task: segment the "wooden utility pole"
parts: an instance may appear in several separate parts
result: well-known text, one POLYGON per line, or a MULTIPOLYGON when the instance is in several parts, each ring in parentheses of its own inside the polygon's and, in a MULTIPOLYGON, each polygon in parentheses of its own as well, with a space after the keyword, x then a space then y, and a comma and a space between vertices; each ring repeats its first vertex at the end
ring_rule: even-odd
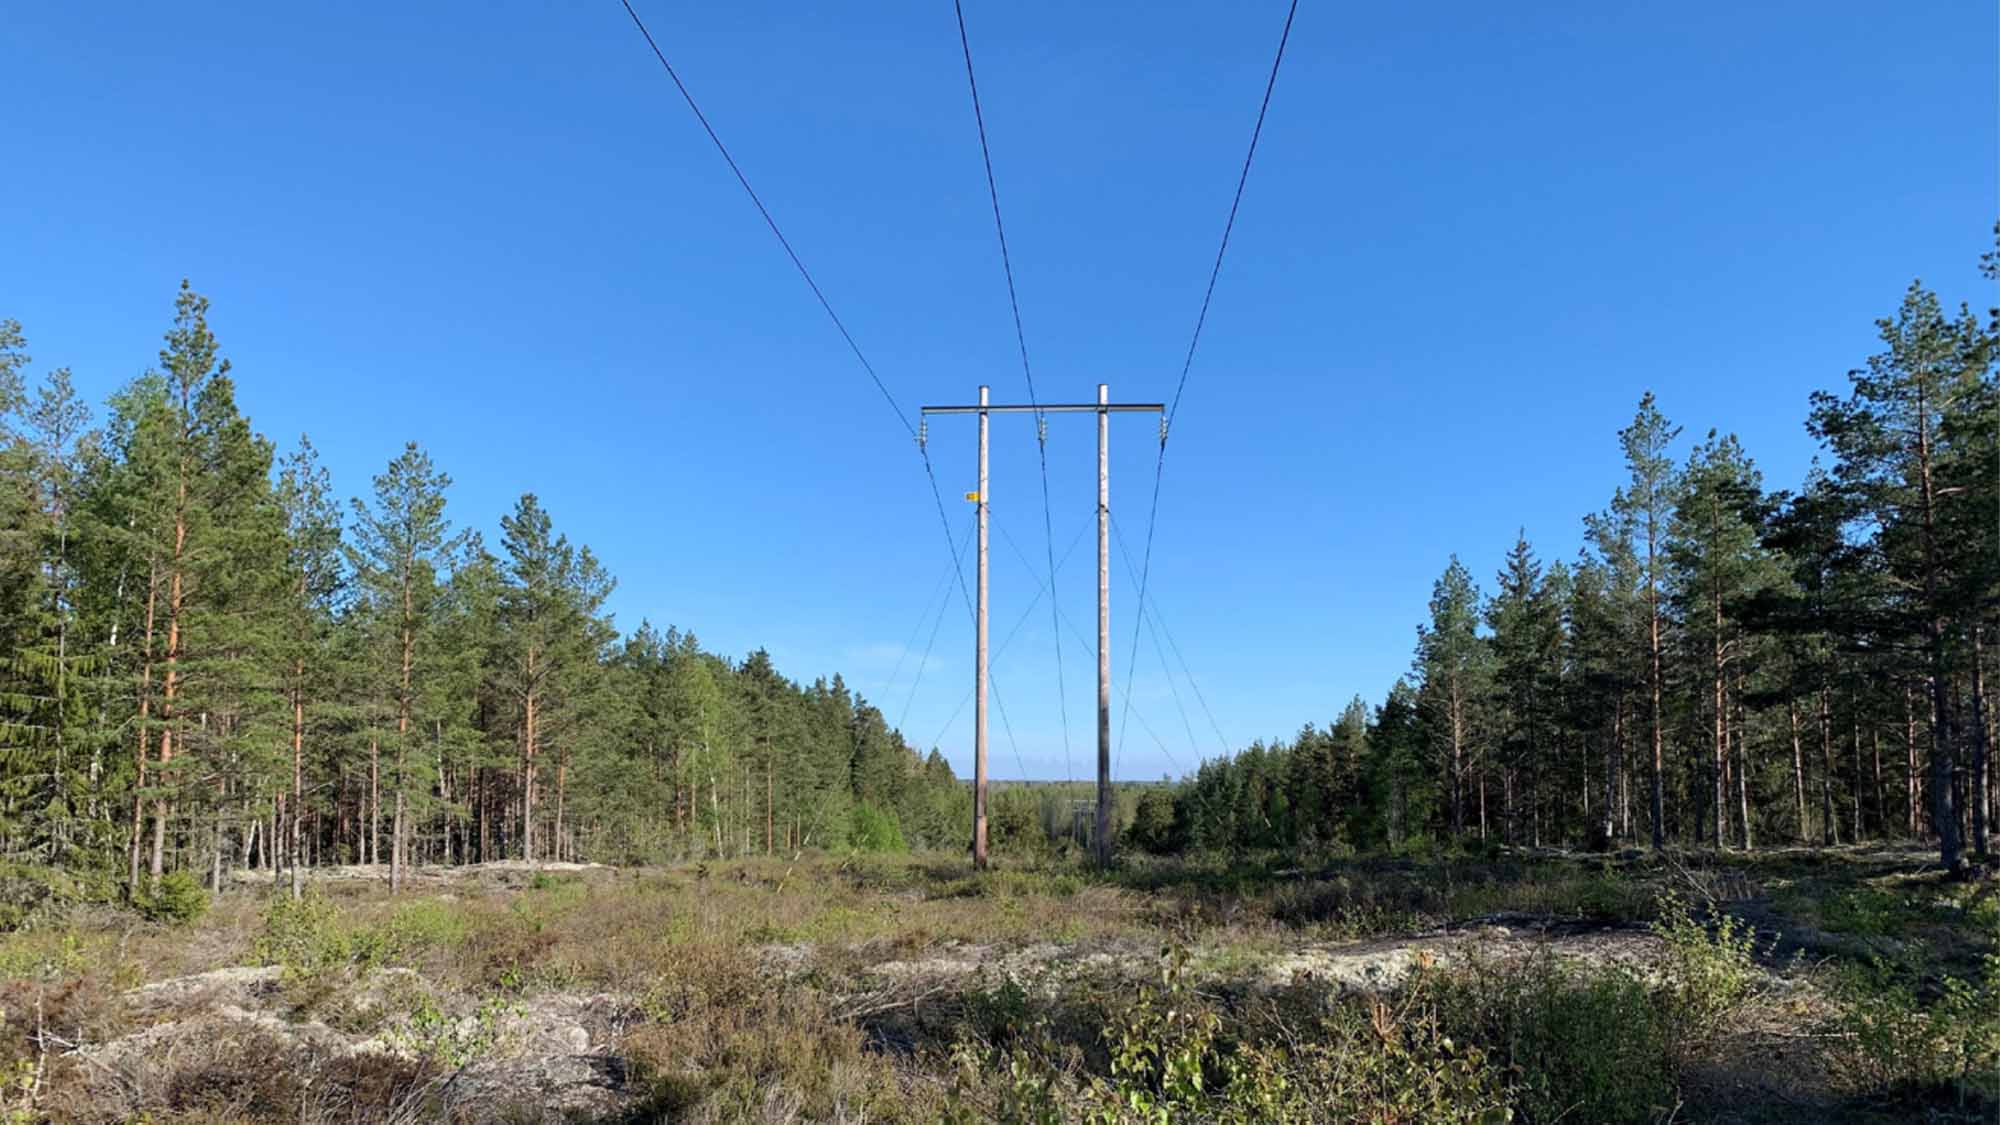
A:
POLYGON ((1098 471, 1098 502, 1097 509, 1098 555, 1097 777, 1096 814, 1093 843, 1099 865, 1108 866, 1112 856, 1111 819, 1112 814, 1110 716, 1109 533, 1108 498, 1108 384, 1099 384, 1097 389, 1098 471))
MULTIPOLYGON (((921 407, 921 415, 978 415, 978 491, 966 497, 977 502, 975 644, 974 814, 972 852, 974 867, 983 868, 988 864, 987 818, 988 556, 988 478, 989 416, 995 413, 1033 413, 1039 421, 1048 413, 1095 413, 1098 418, 1098 731, 1096 819, 1093 846, 1099 862, 1108 863, 1111 857, 1110 692, 1108 448, 1108 418, 1114 412, 1164 413, 1163 403, 1114 404, 1109 401, 1108 385, 1099 384, 1096 403, 991 405, 988 386, 980 386, 977 405, 921 407)), ((918 442, 927 442, 927 423, 919 429, 918 442)))
POLYGON ((974 789, 973 864, 982 870, 988 866, 988 725, 987 711, 989 670, 988 619, 989 574, 988 561, 989 445, 989 387, 982 384, 979 389, 977 494, 977 569, 975 691, 975 784, 974 789))

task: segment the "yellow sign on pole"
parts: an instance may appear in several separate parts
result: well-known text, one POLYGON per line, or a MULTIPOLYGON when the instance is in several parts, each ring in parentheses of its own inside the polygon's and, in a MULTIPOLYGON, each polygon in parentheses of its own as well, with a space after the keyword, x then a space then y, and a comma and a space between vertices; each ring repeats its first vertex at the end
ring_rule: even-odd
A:
POLYGON ((965 500, 969 502, 978 502, 980 499, 980 494, 976 491, 969 491, 964 494, 965 500))

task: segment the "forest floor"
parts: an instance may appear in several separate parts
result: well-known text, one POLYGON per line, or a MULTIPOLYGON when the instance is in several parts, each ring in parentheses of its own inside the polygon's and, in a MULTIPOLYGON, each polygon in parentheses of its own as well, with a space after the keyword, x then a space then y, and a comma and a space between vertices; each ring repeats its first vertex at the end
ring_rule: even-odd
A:
POLYGON ((517 863, 419 871, 394 898, 379 867, 315 871, 306 901, 291 905, 262 878, 242 877, 197 922, 173 928, 97 907, 0 938, 0 1121, 551 1121, 1206 1120, 1874 1122, 2000 1120, 2000 885, 1998 880, 1945 881, 1926 852, 1891 847, 1654 856, 1504 853, 1479 858, 1131 861, 1107 874, 1055 859, 971 874, 957 857, 813 857, 634 869, 517 863))

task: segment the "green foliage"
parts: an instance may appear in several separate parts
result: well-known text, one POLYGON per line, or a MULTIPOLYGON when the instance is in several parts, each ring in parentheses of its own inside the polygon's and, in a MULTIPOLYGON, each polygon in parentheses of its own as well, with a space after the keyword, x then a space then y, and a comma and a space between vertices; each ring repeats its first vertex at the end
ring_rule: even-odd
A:
POLYGON ((1676 1031, 1668 1013, 1637 974, 1618 965, 1582 970, 1551 958, 1536 958, 1520 964, 1486 962, 1428 979, 1423 986, 1453 1039, 1492 1045, 1493 1061, 1514 1078, 1515 1103, 1527 1123, 1551 1123, 1572 1112, 1578 1120, 1607 1123, 1652 1121, 1661 1117, 1676 1101, 1671 1037, 1676 1031))
POLYGON ((86 900, 86 892, 68 873, 49 867, 21 864, 0 864, 0 931, 12 931, 43 920, 57 918, 70 906, 86 900))
POLYGON ((1680 898, 1670 894, 1660 899, 1659 918, 1651 928, 1666 946, 1663 992, 1673 1020, 1675 1048, 1687 1052, 1705 1045, 1723 1029, 1728 1016, 1748 999, 1757 976, 1753 957, 1754 929, 1728 914, 1718 914, 1707 927, 1696 921, 1680 898))
POLYGON ((1149 787, 1140 794, 1133 823, 1128 830, 1127 838, 1132 845, 1153 854, 1164 854, 1177 850, 1183 843, 1177 822, 1175 802, 1172 791, 1163 787, 1149 787))
POLYGON ((1838 991, 1844 1008, 1836 1021, 1841 1032, 1853 1038, 1844 1058, 1848 1078, 1858 1091, 1889 1092, 1910 1100, 1945 1103, 1990 1113, 2000 1109, 2000 954, 1988 954, 1974 978, 1932 974, 1916 959, 1850 966, 1840 975, 1838 991))
POLYGON ((265 908, 262 928, 252 943, 251 957, 255 963, 282 967, 288 977, 313 978, 328 970, 347 965, 355 952, 347 929, 340 923, 337 905, 321 894, 309 893, 297 899, 284 895, 274 895, 265 908))
POLYGON ((420 991, 416 996, 407 1017, 384 1036, 388 1043, 425 1061, 452 1070, 462 1068, 494 1050, 501 1042, 507 1019, 524 1011, 520 1005, 496 998, 485 999, 470 1015, 455 1018, 446 1013, 432 994, 420 991))
POLYGON ((208 910, 210 903, 209 893, 191 872, 169 871, 134 897, 133 906, 148 920, 186 926, 196 921, 208 910))
POLYGON ((864 802, 853 806, 848 839, 851 847, 858 851, 874 853, 901 853, 909 849, 894 815, 864 802))
POLYGON ((1164 951, 1160 980, 1109 1012, 1101 1032, 1102 1071, 1084 1072, 1085 1053, 1054 1041, 1047 1019, 1028 1019, 1023 995, 1003 990, 992 995, 1010 1033, 1001 1039, 962 1040, 953 1051, 956 1076, 945 1120, 1045 1124, 1080 1120, 1098 1125, 1159 1125, 1182 1120, 1244 1125, 1266 1122, 1428 1122, 1495 1125, 1512 1120, 1509 1089, 1483 1050, 1459 1045, 1445 1034, 1435 1009, 1421 1003, 1348 1002, 1296 1024, 1283 1021, 1257 1035, 1231 1032, 1220 1011, 1193 989, 1185 950, 1164 951))

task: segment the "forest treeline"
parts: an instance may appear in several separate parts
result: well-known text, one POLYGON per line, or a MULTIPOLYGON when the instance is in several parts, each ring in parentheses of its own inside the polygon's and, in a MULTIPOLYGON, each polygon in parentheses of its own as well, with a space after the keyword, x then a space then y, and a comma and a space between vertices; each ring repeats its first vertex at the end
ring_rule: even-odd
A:
MULTIPOLYGON (((1523 534, 1485 585, 1454 555, 1435 585, 1410 670, 1372 710, 1357 696, 1328 728, 1308 726, 1293 739, 1209 761, 1175 790, 1145 794, 1132 830, 1136 843, 1156 851, 1335 844, 1376 850, 1472 838, 1533 846, 1820 843, 1893 838, 1934 839, 1947 868, 1959 869, 1966 849, 1986 858, 1993 811, 1991 682, 2000 641, 2000 414, 1995 378, 2000 311, 1950 310, 1922 284, 1912 284, 1893 317, 1878 322, 1883 349, 1849 374, 1846 389, 1812 394, 1805 425, 1823 451, 1797 489, 1770 491, 1738 438, 1712 430, 1682 451, 1681 432, 1649 393, 1617 438, 1628 471, 1603 510, 1584 517, 1584 545, 1572 559, 1544 561, 1523 534)), ((1981 271, 1994 280, 2000 259, 1989 253, 1981 271)))
POLYGON ((785 678, 761 649, 740 662, 703 650, 692 634, 645 624, 620 637, 604 607, 614 581, 590 550, 564 536, 532 493, 501 520, 498 550, 453 520, 449 476, 414 442, 384 468, 366 495, 341 503, 308 440, 281 455, 238 408, 236 383, 208 320, 209 302, 183 282, 156 368, 114 393, 98 418, 61 367, 32 378, 20 324, 0 320, 0 858, 13 867, 61 870, 75 894, 141 900, 252 865, 297 888, 310 866, 385 862, 396 885, 411 865, 502 859, 632 861, 845 847, 940 846, 964 838, 970 798, 939 754, 919 755, 837 676, 802 685, 785 678))
MULTIPOLYGON (((739 662, 701 648, 692 634, 645 624, 620 636, 604 607, 614 581, 588 548, 569 541, 531 493, 500 521, 498 551, 448 511, 449 477, 413 442, 355 499, 340 501, 308 440, 282 455, 244 416, 204 298, 182 283, 157 365, 92 411, 60 367, 33 377, 20 325, 0 320, 0 861, 17 870, 61 870, 71 893, 138 900, 256 866, 295 891, 314 865, 382 862, 397 885, 411 865, 517 859, 639 862, 841 848, 963 847, 970 795, 935 748, 921 754, 838 678, 791 682, 758 650, 739 662)), ((2000 645, 2000 311, 1981 319, 1914 283, 1847 388, 1812 395, 1805 424, 1824 452, 1798 488, 1771 491, 1737 438, 1714 431, 1689 444, 1649 393, 1618 438, 1627 470, 1572 559, 1543 561, 1524 535, 1500 562, 1489 592, 1456 556, 1437 580, 1410 671, 1372 708, 1357 696, 1331 725, 1210 761, 1181 783, 1125 794, 1130 843, 1156 852, 1328 846, 1398 850, 1463 839, 1564 846, 1933 840, 1948 868, 1989 852, 1994 718, 1987 691, 2000 645)), ((1023 791, 999 807, 1002 845, 1035 850, 1077 833, 1069 801, 1023 791)))

